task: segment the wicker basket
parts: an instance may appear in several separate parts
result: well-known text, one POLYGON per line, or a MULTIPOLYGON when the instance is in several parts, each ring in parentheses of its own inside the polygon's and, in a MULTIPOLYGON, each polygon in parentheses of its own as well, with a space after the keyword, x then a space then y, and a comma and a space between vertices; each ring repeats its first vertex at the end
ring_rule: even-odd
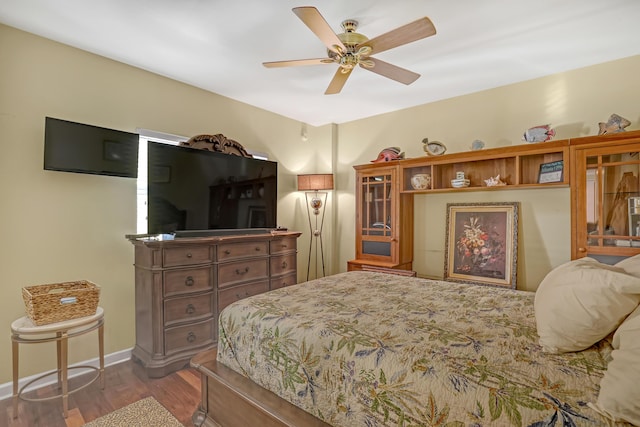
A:
POLYGON ((23 287, 22 294, 27 314, 34 324, 38 326, 92 315, 96 313, 98 305, 100 289, 98 285, 83 279, 82 281, 48 284, 23 287))

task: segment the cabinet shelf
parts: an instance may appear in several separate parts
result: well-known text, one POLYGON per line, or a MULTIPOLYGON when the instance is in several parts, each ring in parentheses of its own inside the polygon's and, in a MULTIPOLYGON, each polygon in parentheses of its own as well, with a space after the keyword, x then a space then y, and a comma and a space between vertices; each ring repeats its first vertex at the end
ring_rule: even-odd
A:
POLYGON ((504 147, 460 153, 456 153, 435 157, 425 157, 403 160, 399 162, 401 168, 402 180, 401 192, 410 193, 420 193, 457 191, 498 190, 538 187, 544 188, 569 185, 568 172, 565 164, 560 183, 539 183, 540 166, 544 164, 559 161, 563 162, 568 158, 569 140, 562 140, 552 142, 504 147), (430 178, 430 184, 427 189, 415 190, 410 179, 417 174, 428 174, 430 178), (456 176, 458 172, 463 172, 470 181, 470 187, 458 188, 452 187, 451 182, 456 176), (507 185, 490 187, 486 185, 485 180, 498 176, 507 185))
POLYGON ((567 188, 571 185, 567 183, 561 182, 560 183, 532 184, 509 185, 488 187, 486 186, 476 186, 470 185, 469 187, 457 188, 450 187, 421 190, 402 190, 401 193, 412 194, 428 194, 449 193, 466 192, 489 191, 521 190, 524 189, 536 189, 559 188, 567 188))

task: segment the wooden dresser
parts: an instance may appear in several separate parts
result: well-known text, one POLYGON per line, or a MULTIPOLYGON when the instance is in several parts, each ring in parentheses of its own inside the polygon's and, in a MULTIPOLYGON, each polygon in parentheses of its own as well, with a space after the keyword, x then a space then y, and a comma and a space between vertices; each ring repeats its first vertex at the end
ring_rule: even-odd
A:
POLYGON ((172 240, 130 239, 135 247, 135 301, 136 343, 132 354, 133 358, 142 364, 150 377, 160 377, 189 365, 190 357, 203 350, 213 347, 217 342, 217 327, 218 313, 229 304, 243 298, 297 283, 297 240, 301 232, 267 232, 262 234, 231 235, 189 238, 179 238, 172 240))

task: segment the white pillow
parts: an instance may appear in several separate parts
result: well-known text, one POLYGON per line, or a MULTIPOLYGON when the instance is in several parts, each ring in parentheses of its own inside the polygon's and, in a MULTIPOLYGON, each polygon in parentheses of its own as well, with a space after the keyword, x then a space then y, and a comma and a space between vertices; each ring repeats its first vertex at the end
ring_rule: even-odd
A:
POLYGON ((614 344, 619 346, 611 352, 612 359, 609 363, 600 384, 600 392, 596 403, 589 403, 589 406, 614 421, 624 421, 640 426, 640 306, 627 317, 614 334, 614 344))
MULTIPOLYGON (((614 333, 612 341, 612 347, 615 349, 625 348, 623 349, 640 349, 640 304, 623 322, 614 333)), ((638 359, 638 364, 640 367, 640 359, 638 359)))
POLYGON ((616 264, 614 266, 624 269, 628 273, 640 278, 640 254, 624 259, 616 264))
POLYGON ((545 351, 555 353, 578 351, 588 348, 615 330, 630 312, 634 310, 640 302, 640 278, 629 274, 621 268, 601 263, 594 259, 587 257, 568 262, 552 270, 542 281, 536 292, 534 303, 537 331, 540 338, 539 342, 545 351))

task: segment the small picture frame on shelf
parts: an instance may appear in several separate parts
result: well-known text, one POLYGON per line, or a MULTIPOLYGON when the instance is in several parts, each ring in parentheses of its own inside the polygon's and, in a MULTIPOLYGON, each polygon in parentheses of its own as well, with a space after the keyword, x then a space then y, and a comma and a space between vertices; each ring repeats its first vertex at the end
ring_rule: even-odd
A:
POLYGON ((542 184, 545 183, 554 183, 563 181, 563 160, 553 161, 555 162, 544 163, 540 165, 539 177, 538 178, 538 183, 542 184))

